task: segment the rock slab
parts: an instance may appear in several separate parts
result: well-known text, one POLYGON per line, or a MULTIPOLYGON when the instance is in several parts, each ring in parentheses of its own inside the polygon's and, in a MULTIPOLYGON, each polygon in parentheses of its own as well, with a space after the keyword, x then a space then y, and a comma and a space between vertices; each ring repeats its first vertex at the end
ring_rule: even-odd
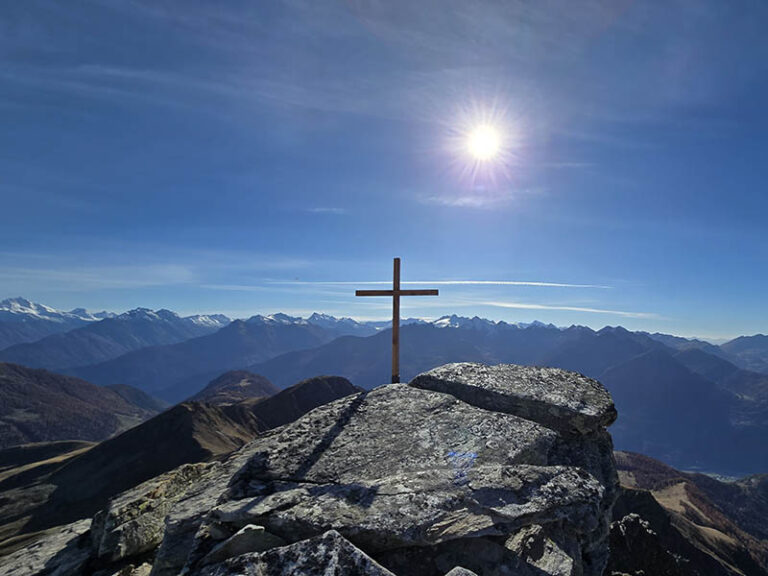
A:
POLYGON ((576 373, 554 368, 507 365, 492 366, 476 363, 455 363, 442 366, 419 375, 409 383, 413 387, 450 394, 472 405, 490 410, 514 414, 562 432, 586 434, 608 426, 616 420, 617 413, 610 395, 599 382, 576 373))
POLYGON ((290 574, 309 576, 395 576, 390 572, 381 566, 335 531, 327 531, 319 537, 298 542, 292 545, 276 548, 265 553, 241 555, 216 566, 206 568, 200 572, 200 576, 230 576, 234 574, 245 576, 282 576, 290 574))

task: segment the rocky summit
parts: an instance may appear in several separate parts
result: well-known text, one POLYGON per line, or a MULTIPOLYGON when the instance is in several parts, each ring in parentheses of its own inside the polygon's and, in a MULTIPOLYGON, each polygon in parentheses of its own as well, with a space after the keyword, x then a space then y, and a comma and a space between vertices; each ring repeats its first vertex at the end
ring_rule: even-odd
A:
POLYGON ((418 376, 409 384, 393 384, 354 394, 318 408, 291 423, 260 436, 220 462, 184 465, 118 496, 96 515, 87 531, 81 523, 36 542, 33 555, 24 549, 7 558, 1 574, 112 574, 167 576, 179 574, 224 575, 322 574, 423 576, 440 575, 602 575, 607 561, 611 510, 619 489, 608 427, 617 416, 610 396, 599 383, 567 371, 506 365, 450 364, 418 376))

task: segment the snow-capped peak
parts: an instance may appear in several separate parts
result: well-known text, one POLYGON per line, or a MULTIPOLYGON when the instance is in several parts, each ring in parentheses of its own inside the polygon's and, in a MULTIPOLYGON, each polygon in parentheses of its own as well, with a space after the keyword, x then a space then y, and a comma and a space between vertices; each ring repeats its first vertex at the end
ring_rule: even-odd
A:
POLYGON ((162 309, 155 311, 148 308, 139 307, 120 314, 117 318, 124 320, 131 320, 136 321, 140 320, 149 321, 159 321, 164 320, 169 321, 178 320, 179 316, 170 310, 162 309))
POLYGON ((270 321, 276 323, 294 325, 307 324, 307 321, 300 317, 295 317, 282 313, 277 313, 269 315, 265 318, 270 321))
POLYGON ((261 315, 255 315, 249 318, 247 322, 254 323, 272 324, 295 325, 307 324, 307 321, 299 317, 295 317, 282 313, 276 313, 265 316, 261 315))
POLYGON ((69 312, 58 310, 46 305, 37 303, 21 297, 11 298, 0 301, 0 320, 5 321, 22 321, 43 320, 53 322, 65 322, 74 320, 95 321, 102 319, 107 313, 91 314, 82 308, 78 308, 69 312))
POLYGON ((339 318, 328 314, 315 312, 307 318, 307 322, 323 327, 331 327, 340 325, 353 326, 358 326, 362 324, 350 317, 343 317, 339 318))
POLYGON ((487 329, 496 326, 496 322, 475 316, 474 318, 462 317, 455 315, 450 316, 444 316, 432 322, 433 325, 440 328, 460 328, 487 329))
POLYGON ((200 326, 204 326, 214 328, 220 328, 227 325, 232 321, 227 316, 219 314, 212 315, 196 315, 187 317, 184 319, 191 321, 191 322, 200 326))

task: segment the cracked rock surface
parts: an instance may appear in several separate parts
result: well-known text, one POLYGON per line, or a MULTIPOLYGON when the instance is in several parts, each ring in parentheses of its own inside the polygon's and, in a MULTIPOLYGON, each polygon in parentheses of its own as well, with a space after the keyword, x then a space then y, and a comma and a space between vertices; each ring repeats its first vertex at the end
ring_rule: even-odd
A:
POLYGON ((263 435, 220 462, 177 469, 118 496, 95 518, 91 532, 91 565, 101 570, 127 562, 150 561, 153 576, 184 574, 348 574, 414 576, 442 576, 446 574, 507 575, 601 575, 608 556, 609 518, 618 487, 610 437, 605 429, 616 416, 610 396, 597 382, 563 370, 453 363, 418 376, 409 384, 390 384, 319 407, 294 422, 263 435))

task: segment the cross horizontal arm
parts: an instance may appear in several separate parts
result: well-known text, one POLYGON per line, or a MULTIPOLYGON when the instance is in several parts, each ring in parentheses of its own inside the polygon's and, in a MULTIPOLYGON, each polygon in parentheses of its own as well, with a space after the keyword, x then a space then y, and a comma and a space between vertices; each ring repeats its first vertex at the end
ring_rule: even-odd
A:
POLYGON ((417 290, 399 290, 395 291, 391 290, 356 290, 355 295, 358 296, 396 296, 394 295, 403 296, 435 296, 439 295, 439 291, 435 289, 421 289, 417 290))
POLYGON ((415 290, 399 290, 398 294, 402 296, 435 296, 439 295, 439 291, 436 289, 419 289, 415 290))

